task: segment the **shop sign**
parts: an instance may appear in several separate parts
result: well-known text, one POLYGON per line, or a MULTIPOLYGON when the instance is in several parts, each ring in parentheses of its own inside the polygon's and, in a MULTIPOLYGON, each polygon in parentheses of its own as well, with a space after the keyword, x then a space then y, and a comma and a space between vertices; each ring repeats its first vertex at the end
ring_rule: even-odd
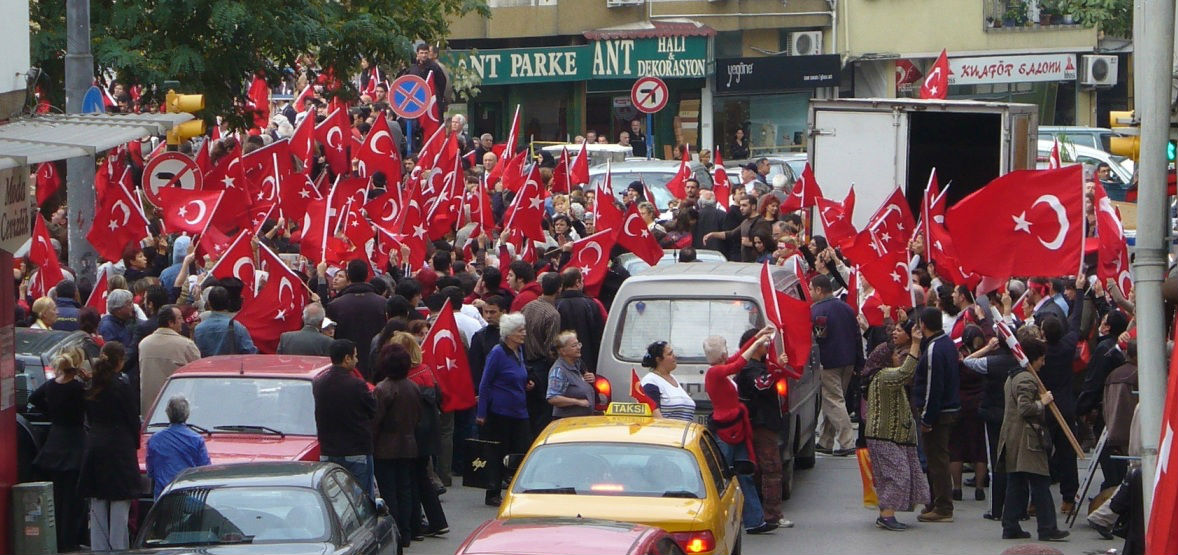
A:
POLYGON ((9 252, 14 252, 27 240, 31 237, 32 232, 31 223, 31 205, 29 197, 29 166, 21 166, 0 170, 0 187, 4 195, 3 204, 0 208, 0 248, 9 252))
POLYGON ((836 54, 828 55, 798 56, 784 56, 749 58, 737 58, 717 59, 716 64, 716 89, 717 93, 777 91, 792 89, 811 89, 838 85, 841 66, 840 56, 836 54))
POLYGON ((988 57, 949 58, 950 70, 949 85, 968 85, 1049 81, 1073 81, 1077 79, 1076 54, 1038 54, 1012 56, 988 57))
POLYGON ((650 76, 669 78, 702 78, 707 76, 706 51, 707 39, 703 37, 666 37, 645 39, 617 39, 594 41, 585 45, 557 47, 480 50, 455 50, 449 52, 449 58, 460 66, 468 68, 482 78, 482 85, 497 85, 580 81, 592 79, 626 79, 650 76))

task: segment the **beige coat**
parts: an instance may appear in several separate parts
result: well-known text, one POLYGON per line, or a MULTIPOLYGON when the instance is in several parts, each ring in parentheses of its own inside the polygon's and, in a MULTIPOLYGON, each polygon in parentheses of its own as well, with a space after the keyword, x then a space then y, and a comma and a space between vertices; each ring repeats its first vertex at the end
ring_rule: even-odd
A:
POLYGON ((139 348, 140 390, 141 413, 145 420, 151 416, 147 413, 166 381, 176 369, 201 358, 199 350, 192 340, 179 334, 170 328, 161 327, 141 341, 139 348))
POLYGON ((1005 406, 998 446, 999 457, 1004 457, 1007 472, 1024 472, 1042 475, 1050 475, 1048 463, 1049 454, 1041 443, 1036 429, 1046 429, 1045 417, 1046 407, 1039 401, 1040 391, 1034 377, 1029 370, 1016 372, 1005 382, 1005 406))

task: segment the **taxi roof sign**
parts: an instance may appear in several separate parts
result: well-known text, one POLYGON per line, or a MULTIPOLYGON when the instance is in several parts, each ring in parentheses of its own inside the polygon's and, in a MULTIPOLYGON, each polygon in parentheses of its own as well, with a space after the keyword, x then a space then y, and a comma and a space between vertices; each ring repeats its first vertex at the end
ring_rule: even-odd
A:
POLYGON ((608 406, 604 414, 607 416, 633 416, 652 417, 653 413, 650 407, 644 403, 633 403, 611 402, 608 406))

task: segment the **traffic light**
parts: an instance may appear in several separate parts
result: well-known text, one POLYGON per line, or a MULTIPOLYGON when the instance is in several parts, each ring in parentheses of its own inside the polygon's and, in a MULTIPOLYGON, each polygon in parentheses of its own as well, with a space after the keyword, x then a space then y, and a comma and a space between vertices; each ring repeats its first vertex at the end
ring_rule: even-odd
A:
POLYGON ((1171 163, 1175 161, 1176 157, 1176 150, 1178 150, 1178 141, 1170 140, 1167 144, 1167 160, 1171 163))
POLYGON ((1114 135, 1110 140, 1110 153, 1127 157, 1136 161, 1139 157, 1140 150, 1139 123, 1133 111, 1110 111, 1109 124, 1113 131, 1118 132, 1121 136, 1114 135))
MULTIPOLYGON (((199 94, 179 94, 170 89, 166 95, 165 105, 167 113, 194 113, 204 109, 204 96, 199 94)), ((166 140, 168 145, 175 146, 182 142, 197 136, 203 135, 205 131, 205 123, 200 118, 175 125, 167 133, 166 140)))

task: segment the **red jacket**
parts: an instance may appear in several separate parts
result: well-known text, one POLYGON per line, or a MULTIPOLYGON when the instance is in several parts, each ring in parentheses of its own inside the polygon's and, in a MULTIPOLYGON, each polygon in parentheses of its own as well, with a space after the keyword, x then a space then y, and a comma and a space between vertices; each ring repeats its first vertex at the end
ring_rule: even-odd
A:
POLYGON ((510 312, 519 312, 528 303, 536 299, 541 295, 542 291, 540 284, 536 281, 529 282, 520 290, 512 301, 510 308, 510 312))
POLYGON ((743 346, 723 364, 710 367, 705 374, 705 390, 713 405, 712 419, 719 438, 729 444, 745 443, 751 461, 756 463, 752 443, 752 430, 747 408, 740 400, 736 384, 729 378, 740 371, 747 363, 742 354, 755 338, 743 346))

